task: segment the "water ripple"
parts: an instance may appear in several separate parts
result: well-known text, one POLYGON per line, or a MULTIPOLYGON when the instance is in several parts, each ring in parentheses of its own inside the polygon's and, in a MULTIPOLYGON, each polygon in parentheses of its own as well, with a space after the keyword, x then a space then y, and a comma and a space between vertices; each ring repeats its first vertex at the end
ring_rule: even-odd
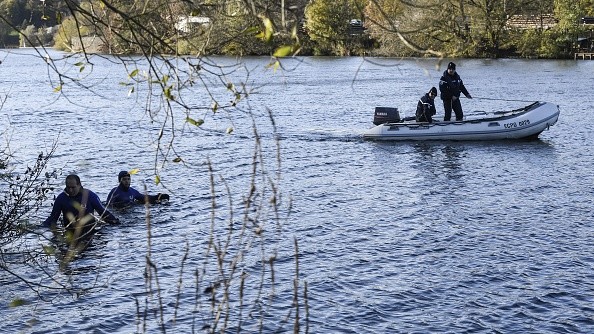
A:
MULTIPOLYGON (((387 143, 362 141, 360 134, 370 126, 375 105, 396 105, 406 114, 412 114, 420 93, 435 83, 442 71, 434 71, 434 60, 377 59, 394 67, 374 67, 359 58, 309 58, 282 78, 266 71, 254 71, 252 78, 263 82, 251 99, 262 145, 263 165, 271 176, 276 170, 276 144, 280 146, 283 200, 291 200, 293 210, 279 231, 265 223, 264 239, 277 243, 275 305, 265 312, 267 332, 287 332, 284 320, 293 301, 292 282, 294 269, 293 236, 299 241, 300 283, 307 281, 311 333, 591 333, 594 329, 594 277, 592 193, 594 155, 585 143, 592 142, 593 125, 582 120, 594 106, 585 96, 590 96, 593 63, 533 60, 459 60, 463 77, 475 99, 464 101, 465 111, 504 107, 515 94, 531 95, 545 68, 557 84, 539 86, 537 98, 545 96, 562 109, 560 121, 535 142, 475 142, 387 143), (273 110, 276 132, 269 126, 265 109, 273 110), (494 106, 480 96, 489 96, 494 106)), ((1 66, 12 69, 1 91, 11 93, 4 105, 2 125, 13 129, 12 142, 19 162, 58 141, 54 164, 65 172, 78 172, 85 187, 93 190, 104 200, 109 190, 117 185, 118 170, 141 169, 132 179, 137 188, 172 194, 171 204, 150 208, 151 259, 158 267, 159 288, 166 310, 165 325, 168 331, 189 332, 192 327, 200 330, 209 319, 204 309, 194 310, 205 286, 197 286, 195 273, 207 267, 203 285, 216 282, 217 277, 204 262, 212 222, 217 237, 225 235, 231 218, 225 186, 230 187, 233 199, 240 203, 250 188, 249 178, 255 147, 250 115, 239 112, 229 125, 229 115, 212 114, 198 130, 179 123, 176 151, 186 164, 169 163, 160 171, 162 184, 154 184, 154 136, 160 129, 119 88, 118 67, 94 73, 105 98, 65 87, 78 104, 72 105, 51 94, 52 89, 23 58, 7 57, 1 66), (174 325, 172 313, 178 296, 181 305, 174 325), (213 194, 207 161, 211 164, 215 181, 213 194), (180 264, 188 246, 184 273, 180 264), (226 127, 235 127, 233 135, 225 135, 226 127), (180 276, 184 281, 177 296, 180 276)), ((56 278, 69 279, 91 290, 78 296, 44 292, 42 301, 18 280, 0 276, 4 300, 24 299, 30 304, 15 308, 0 308, 0 332, 124 333, 137 332, 137 308, 152 297, 145 289, 148 226, 143 206, 116 212, 122 224, 103 228, 95 246, 56 278)), ((247 254, 241 269, 259 278, 260 255, 247 254)), ((250 69, 266 63, 269 58, 252 58, 250 69)), ((257 328, 257 320, 246 316, 244 328, 257 328)), ((147 331, 161 331, 156 322, 150 322, 147 331)), ((201 105, 203 97, 197 93, 195 105, 201 105)), ((39 215, 49 214, 50 202, 39 215)), ((158 310, 150 303, 148 313, 158 310)))

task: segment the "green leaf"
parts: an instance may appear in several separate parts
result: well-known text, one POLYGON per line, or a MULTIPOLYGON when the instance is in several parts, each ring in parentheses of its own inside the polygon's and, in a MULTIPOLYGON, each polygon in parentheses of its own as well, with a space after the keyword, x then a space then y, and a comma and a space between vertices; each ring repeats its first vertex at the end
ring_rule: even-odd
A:
POLYGON ((262 21, 264 28, 263 30, 259 30, 259 31, 256 35, 257 38, 261 39, 266 42, 270 42, 274 33, 274 30, 272 22, 269 18, 263 17, 262 21))
POLYGON ((284 45, 286 46, 282 46, 277 49, 276 50, 273 55, 275 57, 286 57, 293 54, 292 53, 293 47, 289 45, 284 45))
POLYGON ((251 26, 253 27, 246 28, 244 31, 244 33, 249 34, 256 34, 260 32, 261 31, 259 27, 255 26, 251 26))
POLYGON ((184 161, 179 157, 177 157, 171 161, 175 162, 173 163, 178 163, 184 161))
POLYGON ((265 29, 265 41, 268 42, 271 40, 274 33, 274 30, 272 22, 270 19, 265 17, 264 19, 263 17, 263 22, 265 29))
POLYGON ((155 181, 156 185, 160 184, 160 176, 158 175, 155 176, 155 181))
POLYGON ((60 92, 62 89, 62 84, 61 84, 55 88, 54 91, 55 92, 60 92))
POLYGON ((165 97, 169 100, 175 100, 175 96, 172 93, 173 86, 169 86, 165 88, 164 93, 165 97))
POLYGON ((269 68, 273 68, 273 70, 275 73, 280 66, 280 62, 278 60, 274 60, 276 61, 272 62, 265 67, 269 68))
POLYGON ((140 70, 136 69, 132 71, 129 75, 130 78, 132 78, 138 75, 139 71, 140 70))
POLYGON ((53 246, 45 245, 42 246, 42 247, 45 254, 47 255, 51 255, 55 254, 56 250, 53 246))
POLYGON ((186 122, 190 123, 191 125, 200 126, 204 123, 204 120, 201 119, 195 120, 189 117, 187 117, 186 120, 186 122))
POLYGON ((241 98, 241 94, 237 92, 235 94, 235 99, 232 104, 232 106, 235 106, 240 102, 241 98))
POLYGON ((12 300, 9 305, 11 307, 15 307, 22 306, 27 304, 25 300, 19 298, 15 298, 17 299, 12 300))

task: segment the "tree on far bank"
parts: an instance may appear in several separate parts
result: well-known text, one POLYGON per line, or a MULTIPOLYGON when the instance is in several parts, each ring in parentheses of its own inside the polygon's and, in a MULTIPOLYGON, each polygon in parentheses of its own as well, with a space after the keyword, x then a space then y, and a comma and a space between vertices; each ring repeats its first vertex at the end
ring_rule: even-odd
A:
POLYGON ((367 19, 366 24, 370 36, 378 42, 378 47, 373 53, 385 56, 417 56, 422 55, 441 56, 439 49, 442 45, 442 41, 445 37, 433 20, 435 13, 440 11, 439 5, 433 1, 419 1, 415 2, 384 0, 370 0, 365 9, 367 19))
POLYGON ((457 0, 393 1, 371 0, 366 7, 367 23, 370 33, 380 44, 377 54, 397 56, 425 56, 446 55, 450 57, 504 57, 518 55, 530 57, 569 57, 570 48, 567 43, 577 34, 578 13, 588 13, 591 9, 590 0, 575 2, 563 0, 549 0, 545 1, 533 0, 457 0), (550 23, 553 13, 560 23, 555 26, 550 23))
POLYGON ((581 0, 581 5, 583 8, 583 12, 584 16, 586 16, 590 17, 594 16, 594 0, 581 0))
POLYGON ((346 0, 337 2, 332 0, 312 0, 305 9, 305 16, 306 20, 305 27, 310 38, 314 43, 314 53, 320 55, 336 55, 343 56, 351 54, 351 45, 349 45, 349 24, 352 19, 364 21, 364 16, 363 9, 365 5, 365 0, 346 0))

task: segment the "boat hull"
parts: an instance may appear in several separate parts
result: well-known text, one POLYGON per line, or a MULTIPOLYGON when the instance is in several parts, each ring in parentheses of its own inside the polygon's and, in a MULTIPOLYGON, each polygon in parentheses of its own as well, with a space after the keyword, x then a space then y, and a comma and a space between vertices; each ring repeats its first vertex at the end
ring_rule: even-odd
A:
POLYGON ((547 102, 536 102, 521 109, 510 111, 479 115, 469 115, 464 121, 438 122, 429 123, 421 122, 409 122, 387 123, 375 126, 363 133, 363 138, 373 140, 387 140, 391 141, 406 140, 496 140, 537 138, 540 133, 556 123, 560 113, 558 106, 547 102))

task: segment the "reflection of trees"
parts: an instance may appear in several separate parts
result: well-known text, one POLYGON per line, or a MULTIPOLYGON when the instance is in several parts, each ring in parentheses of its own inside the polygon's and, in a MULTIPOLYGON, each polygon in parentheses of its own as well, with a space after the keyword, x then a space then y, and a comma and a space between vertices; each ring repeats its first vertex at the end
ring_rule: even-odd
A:
POLYGON ((418 163, 419 167, 417 169, 423 173, 424 177, 433 178, 439 178, 440 176, 444 176, 449 179, 458 179, 462 177, 462 172, 461 156, 464 151, 464 147, 461 145, 448 145, 438 144, 434 142, 421 142, 414 144, 415 149, 419 155, 418 163))
POLYGON ((451 179, 458 179, 462 177, 462 173, 460 173, 462 169, 460 159, 463 152, 462 146, 453 147, 455 146, 445 145, 442 150, 445 156, 443 163, 443 168, 446 172, 446 175, 451 179))

